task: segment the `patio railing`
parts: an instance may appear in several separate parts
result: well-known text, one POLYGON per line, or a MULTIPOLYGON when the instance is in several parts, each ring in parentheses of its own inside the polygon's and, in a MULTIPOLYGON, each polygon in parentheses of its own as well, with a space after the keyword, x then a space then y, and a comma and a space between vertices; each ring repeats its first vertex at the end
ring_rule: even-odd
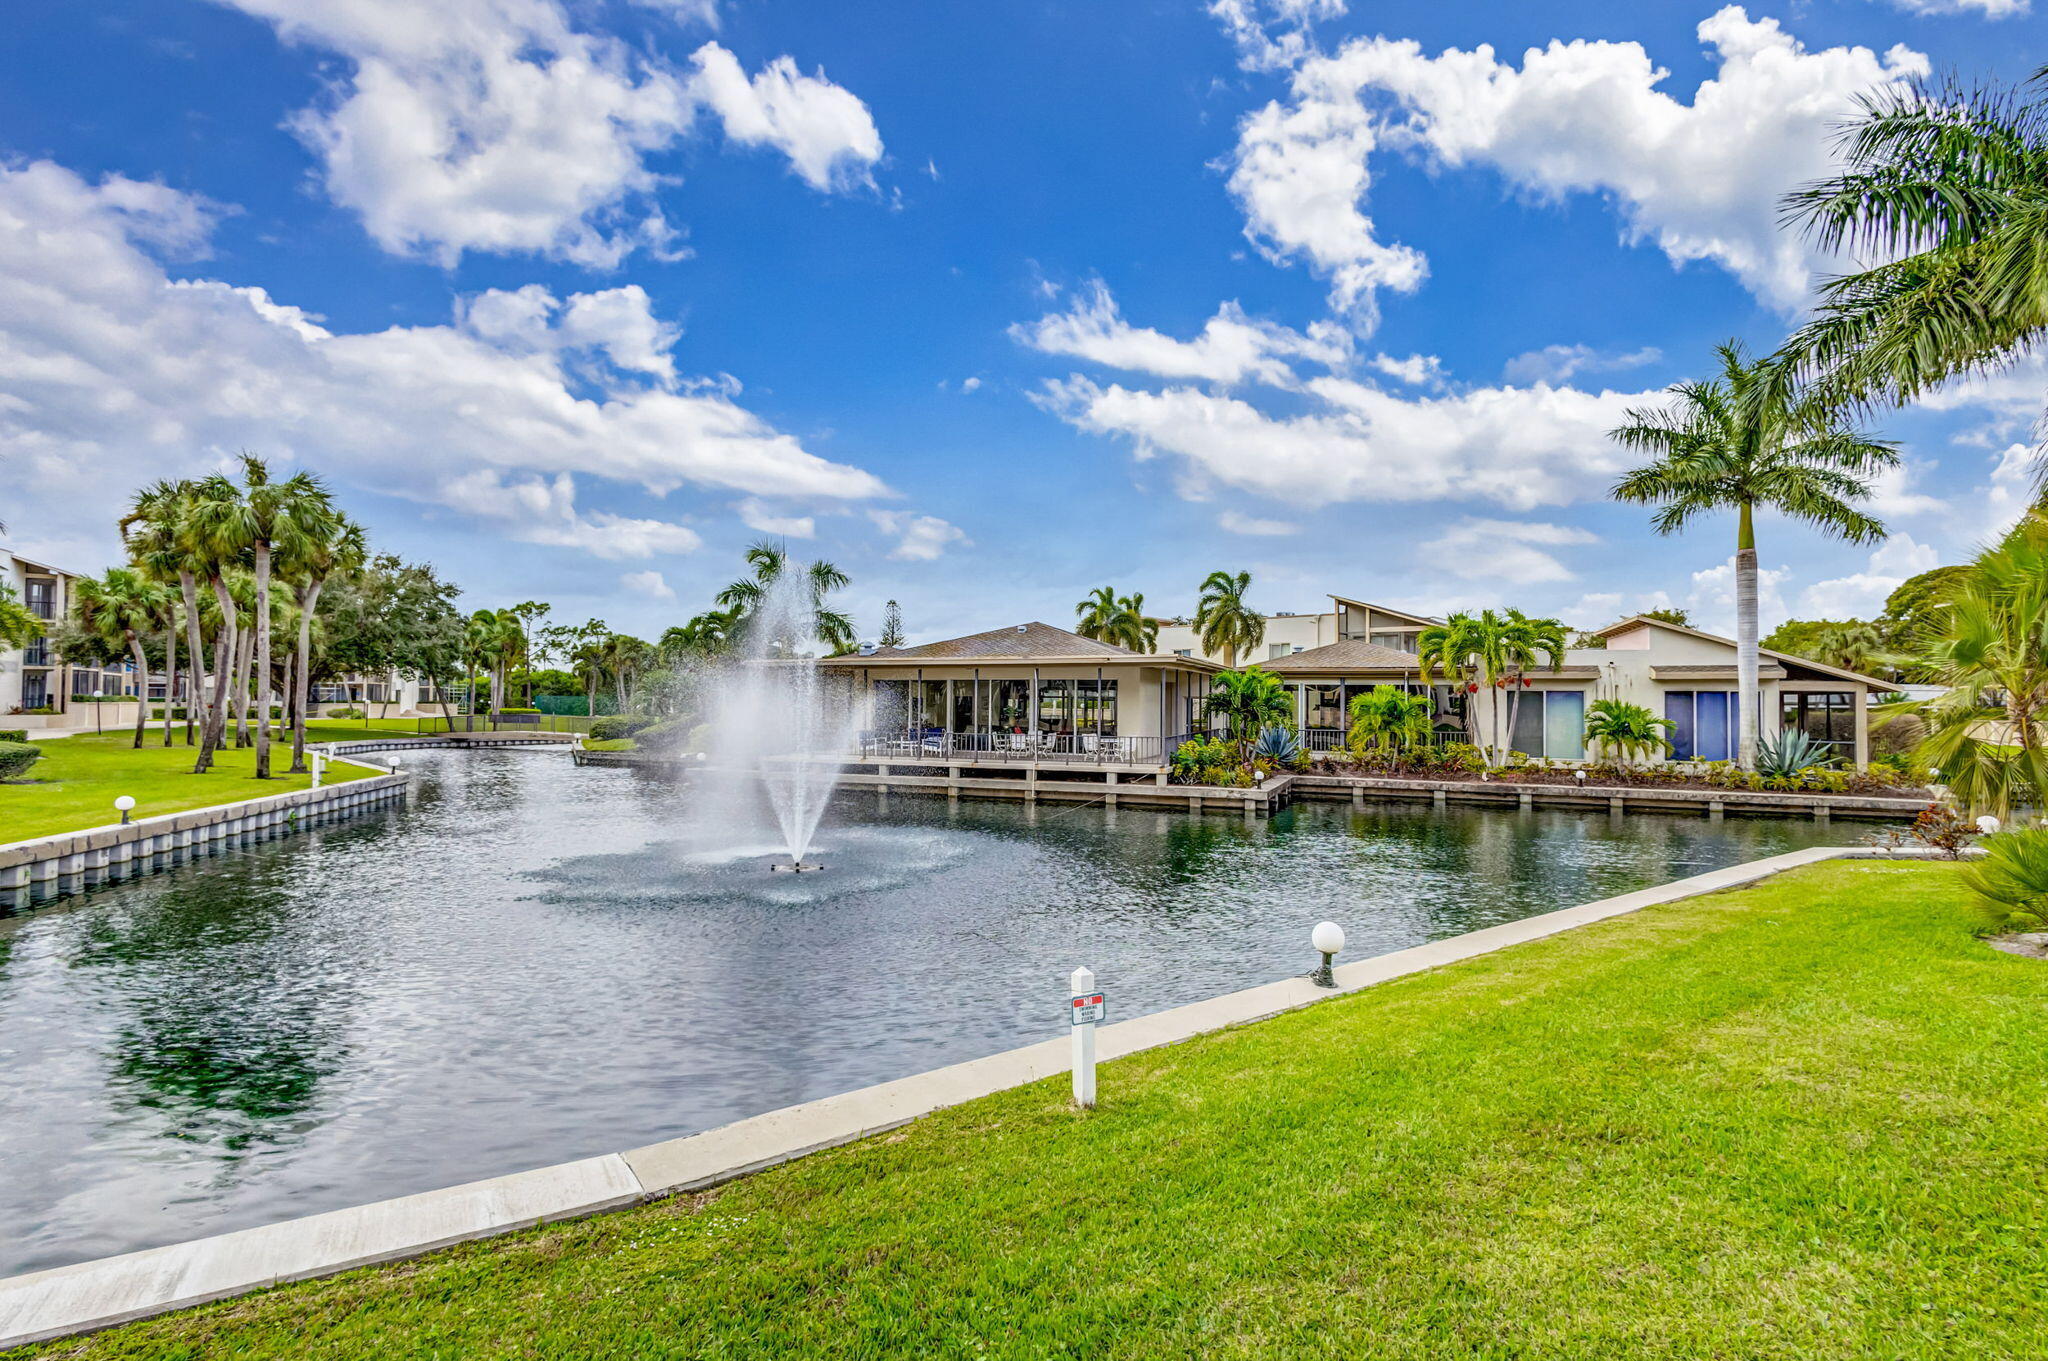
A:
POLYGON ((1162 739, 1155 736, 1121 736, 1091 733, 1021 733, 999 732, 949 733, 936 731, 866 732, 858 740, 858 753, 862 760, 888 761, 1019 763, 1046 761, 1156 767, 1163 764, 1181 738, 1162 739))

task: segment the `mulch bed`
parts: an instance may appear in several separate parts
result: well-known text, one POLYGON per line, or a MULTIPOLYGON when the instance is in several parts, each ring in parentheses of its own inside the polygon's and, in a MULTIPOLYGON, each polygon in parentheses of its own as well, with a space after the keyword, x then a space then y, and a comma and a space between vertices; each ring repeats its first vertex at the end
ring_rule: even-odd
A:
MULTIPOLYGON (((1583 788, 1625 788, 1709 791, 1786 793, 1790 794, 1836 792, 1805 789, 1771 790, 1736 790, 1704 780, 1665 776, 1644 772, 1619 778, 1610 773, 1588 774, 1583 788)), ((1480 774, 1450 772, 1385 771, 1321 764, 1306 773, 1419 782, 1483 782, 1480 774)), ((1539 785, 1576 787, 1582 784, 1570 770, 1531 769, 1513 772, 1494 772, 1490 783, 1512 785, 1539 785)), ((1868 783, 1838 792, 1844 795, 1898 798, 1931 801, 1934 796, 1925 788, 1868 783)))

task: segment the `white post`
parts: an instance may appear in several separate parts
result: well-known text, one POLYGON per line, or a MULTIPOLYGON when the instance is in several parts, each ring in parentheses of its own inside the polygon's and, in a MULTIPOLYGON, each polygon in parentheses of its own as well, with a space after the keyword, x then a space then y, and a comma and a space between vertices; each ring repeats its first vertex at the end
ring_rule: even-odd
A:
MULTIPOLYGON (((1096 1105, 1096 1023, 1092 1019, 1072 1025, 1073 1093, 1075 1104, 1085 1110, 1096 1105)), ((1092 995, 1095 991, 1095 976, 1089 968, 1083 966, 1074 970, 1070 976, 1070 997, 1078 998, 1092 995)))
POLYGON ((325 758, 321 752, 316 750, 309 753, 311 762, 311 788, 317 788, 321 786, 324 763, 325 758))

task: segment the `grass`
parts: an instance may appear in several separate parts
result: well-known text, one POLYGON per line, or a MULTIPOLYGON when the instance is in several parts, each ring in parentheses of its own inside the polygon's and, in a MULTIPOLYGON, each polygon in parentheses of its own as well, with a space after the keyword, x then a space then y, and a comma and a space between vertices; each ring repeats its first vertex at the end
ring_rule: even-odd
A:
POLYGON ((1003 1094, 705 1193, 268 1292, 27 1352, 46 1357, 1167 1357, 1588 1358, 1938 1357, 2039 1355, 2048 1329, 2048 1197, 2039 1134, 2048 1118, 2048 967, 1982 946, 1954 866, 1863 862, 1819 866, 1752 887, 1633 915, 1104 1067, 1100 1110, 1077 1114, 1057 1081, 1003 1094))
MULTIPOLYGON (((181 726, 172 747, 161 746, 161 728, 150 729, 140 750, 132 748, 132 729, 47 740, 36 744, 45 754, 18 782, 0 784, 0 842, 34 838, 118 822, 113 800, 126 793, 137 800, 132 816, 139 818, 308 788, 310 775, 286 776, 292 758, 288 742, 272 751, 274 779, 254 779, 255 748, 227 748, 219 753, 214 770, 203 776, 191 773, 196 750, 184 746, 181 726)), ((327 784, 362 778, 375 773, 358 766, 337 763, 329 767, 322 781, 327 784)), ((308 724, 309 742, 361 734, 359 730, 308 724)))

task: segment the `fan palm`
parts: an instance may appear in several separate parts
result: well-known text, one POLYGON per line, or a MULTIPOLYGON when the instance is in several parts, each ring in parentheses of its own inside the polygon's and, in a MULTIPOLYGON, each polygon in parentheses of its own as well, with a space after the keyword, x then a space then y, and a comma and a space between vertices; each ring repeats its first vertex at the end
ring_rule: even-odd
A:
POLYGON ((1250 572, 1229 573, 1219 570, 1212 573, 1202 582, 1194 624, 1203 652, 1211 654, 1222 652, 1226 667, 1235 668, 1240 654, 1252 652, 1264 641, 1266 619, 1249 607, 1245 599, 1252 581, 1250 572))
POLYGON ((337 513, 327 518, 290 549, 285 560, 285 574, 294 581, 294 604, 297 616, 296 677, 292 706, 293 736, 292 773, 305 773, 306 707, 313 627, 319 599, 329 579, 352 576, 361 570, 368 556, 367 538, 362 526, 337 513))
POLYGON ((1627 423, 1610 434, 1624 448, 1656 458, 1619 479, 1610 492, 1619 501, 1662 507, 1653 524, 1660 534, 1677 533, 1705 514, 1730 509, 1738 516, 1735 568, 1739 702, 1738 759, 1743 769, 1754 769, 1758 734, 1758 578, 1754 515, 1759 508, 1778 511, 1851 543, 1861 544, 1883 539, 1885 526, 1852 504, 1870 495, 1872 475, 1899 462, 1895 445, 1847 427, 1821 407, 1802 399, 1776 365, 1750 360, 1738 343, 1730 342, 1717 348, 1722 372, 1713 379, 1677 384, 1670 408, 1629 410, 1627 423))
POLYGON ((1805 655, 1825 664, 1867 674, 1892 667, 1894 660, 1886 647, 1884 635, 1876 625, 1861 619, 1827 624, 1816 633, 1805 655))
MULTIPOLYGON (((715 600, 739 621, 738 633, 751 632, 758 624, 760 610, 772 590, 793 567, 786 546, 774 541, 762 540, 749 547, 744 555, 753 575, 738 579, 718 594, 715 600)), ((802 567, 808 590, 807 609, 815 638, 830 652, 840 652, 853 647, 856 635, 850 618, 828 606, 829 594, 850 585, 850 578, 832 563, 820 560, 802 567)), ((778 638, 764 640, 766 650, 793 651, 807 640, 778 638)))
POLYGON ((141 638, 155 629, 169 608, 169 590, 135 568, 109 568, 101 578, 80 578, 75 589, 75 621, 79 627, 111 647, 127 647, 141 691, 138 700, 133 746, 142 747, 147 719, 146 692, 149 666, 141 638))
POLYGON ((223 608, 226 597, 223 576, 230 563, 210 540, 192 512, 203 485, 199 482, 162 480, 137 492, 119 527, 134 557, 159 578, 174 579, 179 589, 192 682, 187 699, 187 744, 193 743, 193 714, 199 715, 199 750, 194 771, 205 772, 224 726, 228 654, 232 641, 226 632, 215 633, 214 677, 208 685, 200 586, 203 581, 213 594, 215 627, 232 631, 234 613, 223 608))
POLYGON ((1853 405, 1902 404, 1957 376, 1995 370, 2029 354, 2048 336, 2048 66, 2015 90, 1969 89, 1951 83, 1898 88, 1863 97, 1861 115, 1841 132, 1841 174, 1806 186, 1785 199, 1785 216, 1825 250, 1849 249, 1887 262, 1821 283, 1816 316, 1789 339, 1779 357, 1831 402, 1853 405))

